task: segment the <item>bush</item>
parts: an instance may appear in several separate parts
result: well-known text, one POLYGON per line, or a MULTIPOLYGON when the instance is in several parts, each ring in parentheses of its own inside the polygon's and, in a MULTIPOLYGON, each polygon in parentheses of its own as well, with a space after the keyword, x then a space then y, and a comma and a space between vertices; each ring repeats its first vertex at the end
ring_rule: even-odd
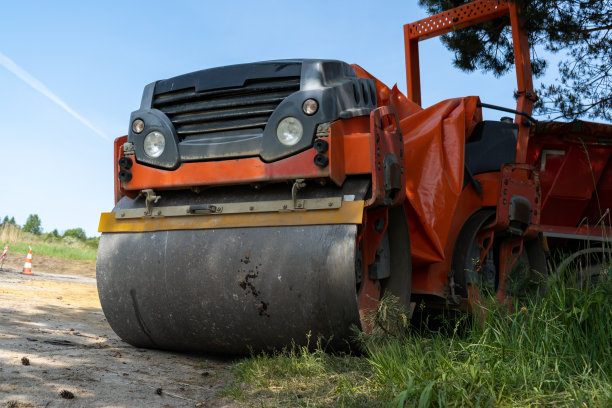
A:
POLYGON ((87 238, 85 232, 82 228, 72 228, 74 229, 69 229, 64 232, 63 237, 63 238, 70 237, 74 238, 81 241, 85 241, 87 238))

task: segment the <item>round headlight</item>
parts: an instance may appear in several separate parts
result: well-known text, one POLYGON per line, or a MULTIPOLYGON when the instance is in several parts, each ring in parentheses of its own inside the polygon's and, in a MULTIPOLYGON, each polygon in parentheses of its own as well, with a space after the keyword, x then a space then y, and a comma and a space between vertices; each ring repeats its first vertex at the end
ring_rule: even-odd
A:
POLYGON ((165 147, 165 137, 161 132, 157 131, 153 131, 145 136, 143 144, 145 153, 152 158, 156 158, 160 156, 163 152, 165 147))
POLYGON ((283 144, 287 146, 292 146, 296 144, 301 140, 303 133, 303 128, 301 122, 297 118, 293 117, 286 117, 278 123, 276 132, 278 140, 283 144))
POLYGON ((139 134, 144 130, 145 124, 143 120, 141 119, 135 119, 132 124, 132 130, 134 133, 139 134))
POLYGON ((318 109, 318 102, 314 99, 310 98, 306 100, 305 100, 302 106, 303 112, 307 115, 312 115, 316 113, 318 109))

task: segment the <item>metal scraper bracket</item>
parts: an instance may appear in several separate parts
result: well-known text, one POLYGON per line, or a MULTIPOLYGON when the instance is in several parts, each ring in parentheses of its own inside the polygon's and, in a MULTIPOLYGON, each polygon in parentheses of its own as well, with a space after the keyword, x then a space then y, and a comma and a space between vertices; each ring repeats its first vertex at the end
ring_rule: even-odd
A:
POLYGON ((150 218, 159 217, 171 217, 197 215, 208 215, 231 214, 272 212, 286 212, 312 210, 339 209, 342 204, 342 197, 331 197, 327 198, 308 199, 267 201, 213 204, 201 204, 181 206, 155 207, 150 212, 145 208, 120 210, 114 213, 116 219, 150 218))

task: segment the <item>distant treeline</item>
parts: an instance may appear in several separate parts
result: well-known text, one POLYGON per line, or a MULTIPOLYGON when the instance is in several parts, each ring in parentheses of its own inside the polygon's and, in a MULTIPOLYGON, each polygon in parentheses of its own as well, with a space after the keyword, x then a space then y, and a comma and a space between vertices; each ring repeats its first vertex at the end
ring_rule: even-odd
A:
POLYGON ((23 226, 17 224, 14 217, 5 216, 0 224, 0 229, 4 229, 8 228, 17 229, 23 232, 32 234, 38 236, 44 241, 53 241, 57 242, 62 241, 80 241, 94 248, 97 248, 99 241, 99 237, 87 237, 85 231, 81 228, 73 228, 65 230, 61 235, 57 229, 45 233, 42 229, 42 222, 40 218, 37 214, 30 214, 23 226))

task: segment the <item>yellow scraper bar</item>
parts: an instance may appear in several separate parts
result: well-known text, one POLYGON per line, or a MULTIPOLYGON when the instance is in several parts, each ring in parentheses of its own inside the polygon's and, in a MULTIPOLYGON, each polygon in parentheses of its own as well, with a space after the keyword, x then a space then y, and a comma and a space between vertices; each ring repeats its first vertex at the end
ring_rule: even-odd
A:
POLYGON ((125 219, 116 219, 115 213, 101 213, 98 232, 147 232, 169 230, 184 230, 245 227, 288 226, 333 224, 362 224, 364 201, 347 201, 342 203, 341 207, 336 209, 312 210, 277 212, 226 214, 177 216, 169 217, 148 217, 125 219))

